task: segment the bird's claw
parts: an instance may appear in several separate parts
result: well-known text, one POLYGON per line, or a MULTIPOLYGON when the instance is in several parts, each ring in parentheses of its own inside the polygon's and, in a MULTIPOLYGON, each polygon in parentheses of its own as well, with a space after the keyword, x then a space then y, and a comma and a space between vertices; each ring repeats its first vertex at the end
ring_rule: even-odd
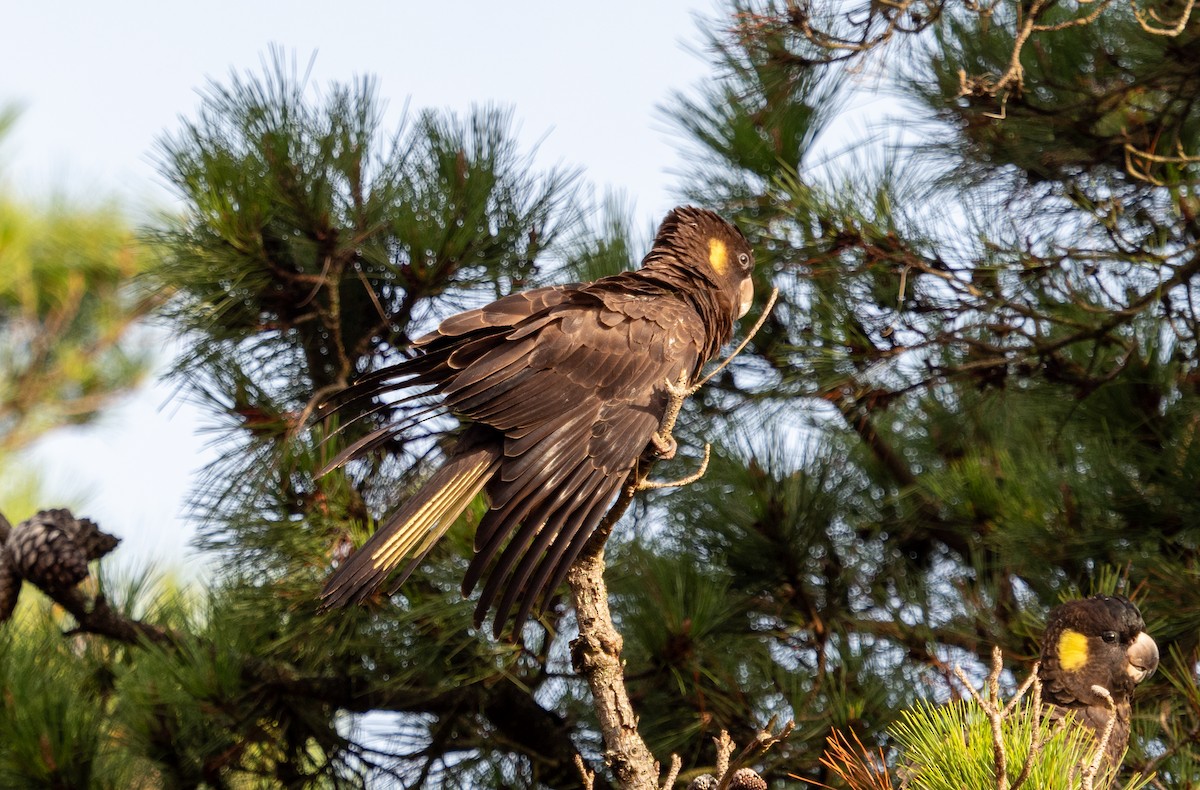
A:
POLYGON ((670 460, 675 457, 678 447, 677 440, 669 433, 657 433, 652 437, 651 444, 653 456, 657 460, 670 460))
POLYGON ((682 478, 668 481, 653 481, 643 478, 638 481, 634 490, 649 490, 690 485, 703 477, 707 470, 711 453, 711 445, 706 443, 703 455, 698 469, 693 473, 682 478))
POLYGON ((677 399, 681 401, 694 393, 694 389, 689 384, 689 380, 685 371, 681 376, 678 382, 667 380, 665 384, 665 388, 667 392, 673 399, 677 399))

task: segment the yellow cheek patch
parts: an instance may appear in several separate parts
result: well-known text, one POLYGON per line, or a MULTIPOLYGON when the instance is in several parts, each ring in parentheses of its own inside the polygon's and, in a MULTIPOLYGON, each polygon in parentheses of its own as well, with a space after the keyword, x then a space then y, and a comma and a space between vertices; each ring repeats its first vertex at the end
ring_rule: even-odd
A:
POLYGON ((728 267, 728 255, 726 246, 723 241, 714 238, 709 240, 709 263, 713 270, 720 274, 725 274, 728 267))
POLYGON ((1058 641, 1058 656, 1060 664, 1066 671, 1074 671, 1084 666, 1088 660, 1088 640, 1086 636, 1076 631, 1068 629, 1063 632, 1058 641))

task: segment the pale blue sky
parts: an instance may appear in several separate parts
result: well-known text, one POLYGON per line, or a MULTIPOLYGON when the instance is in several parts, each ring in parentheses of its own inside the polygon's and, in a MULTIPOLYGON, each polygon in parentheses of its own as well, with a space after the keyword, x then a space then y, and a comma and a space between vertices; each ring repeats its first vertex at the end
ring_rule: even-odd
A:
MULTIPOLYGON (((16 102, 24 107, 23 118, 0 152, 6 179, 21 194, 36 196, 57 190, 81 197, 116 195, 136 214, 172 203, 153 168, 151 152, 156 138, 198 107, 197 90, 211 77, 222 81, 232 69, 258 71, 270 44, 279 45, 305 63, 317 52, 313 78, 319 84, 373 74, 395 120, 403 108, 443 107, 463 111, 475 102, 512 105, 527 147, 541 140, 539 162, 582 166, 590 183, 627 194, 647 228, 673 205, 670 171, 680 165, 677 142, 656 106, 712 73, 695 50, 701 45, 694 13, 713 14, 712 1, 572 3, 523 1, 499 3, 230 1, 189 4, 139 0, 94 4, 50 0, 38 3, 6 3, 0 34, 0 105, 16 102)), ((35 451, 37 467, 46 472, 50 506, 70 502, 126 541, 117 553, 121 566, 165 561, 187 569, 200 561, 186 547, 192 531, 182 517, 187 492, 205 457, 197 412, 159 384, 130 398, 95 427, 58 434, 35 451)))

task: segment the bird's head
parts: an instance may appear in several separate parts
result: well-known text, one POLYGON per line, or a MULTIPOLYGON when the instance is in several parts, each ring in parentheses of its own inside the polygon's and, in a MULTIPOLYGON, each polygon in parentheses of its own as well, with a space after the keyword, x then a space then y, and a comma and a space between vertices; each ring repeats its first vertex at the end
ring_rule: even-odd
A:
POLYGON ((1049 615, 1041 655, 1043 680, 1050 697, 1061 696, 1074 699, 1085 705, 1102 704, 1102 699, 1090 689, 1094 684, 1109 690, 1115 701, 1128 701, 1135 686, 1151 675, 1158 666, 1159 652, 1156 643, 1146 632, 1142 615, 1133 603, 1121 596, 1098 595, 1091 598, 1067 602, 1056 608, 1049 615))
POLYGON ((684 267, 700 277, 716 286, 728 309, 738 318, 744 316, 752 304, 754 254, 747 239, 738 228, 710 210, 686 206, 672 209, 659 226, 652 249, 642 264, 646 267, 664 264, 684 267))

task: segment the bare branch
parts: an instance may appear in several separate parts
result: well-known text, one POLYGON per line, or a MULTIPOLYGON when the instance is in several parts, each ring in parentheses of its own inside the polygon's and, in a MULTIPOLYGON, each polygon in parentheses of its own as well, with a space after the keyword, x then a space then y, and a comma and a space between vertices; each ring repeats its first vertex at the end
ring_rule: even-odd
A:
POLYGON ((593 790, 595 776, 594 772, 587 768, 581 755, 575 754, 575 764, 579 772, 584 790, 593 790))
POLYGON ((671 790, 677 779, 682 766, 682 761, 678 754, 672 754, 669 767, 666 774, 663 779, 660 786, 662 790, 671 790))
POLYGON ((693 394, 729 365, 748 345, 761 329, 776 303, 779 293, 779 288, 774 286, 759 317, 746 336, 723 361, 691 387, 689 395, 693 394))
POLYGON ((638 483, 638 490, 651 490, 690 485, 703 477, 707 470, 711 454, 711 444, 706 442, 699 468, 694 472, 681 478, 667 481, 657 481, 643 480, 638 483))
POLYGON ((576 671, 587 681, 605 745, 605 758, 621 787, 633 790, 658 790, 658 765, 637 730, 638 720, 626 692, 621 655, 623 640, 613 624, 603 574, 605 565, 603 539, 630 503, 634 487, 627 484, 613 509, 609 511, 600 530, 569 570, 567 576, 579 626, 579 636, 571 642, 572 663, 576 671))
POLYGON ((1195 0, 1188 0, 1180 14, 1179 18, 1173 23, 1168 23, 1161 19, 1155 11, 1151 10, 1150 14, 1158 23, 1170 25, 1167 27, 1159 27, 1149 22, 1146 15, 1138 6, 1136 0, 1131 0, 1131 6, 1138 23, 1145 31, 1154 35, 1173 37, 1181 35, 1185 29, 1195 6, 1195 0))
POLYGON ((1105 700, 1109 710, 1109 717, 1100 738, 1097 743, 1095 752, 1091 760, 1084 768, 1082 772, 1082 790, 1094 790, 1095 779, 1103 764, 1109 742, 1113 733, 1117 718, 1115 702, 1107 689, 1098 685, 1092 685, 1091 691, 1105 700))
MULTIPOLYGON (((1010 714, 1027 692, 1032 688, 1032 696, 1029 705, 1032 710, 1041 711, 1041 683, 1039 674, 1040 662, 1035 662, 1029 678, 1020 688, 1005 710, 1006 715, 1010 714)), ((1018 790, 1030 776, 1035 761, 1042 751, 1044 736, 1044 731, 1042 727, 1038 726, 1034 728, 1032 741, 1021 771, 1012 783, 1011 790, 1018 790)))
POLYGON ((953 670, 970 694, 988 717, 991 727, 995 770, 996 790, 1008 790, 1007 763, 1007 756, 1004 748, 1002 726, 1005 712, 999 703, 999 678, 1003 668, 1002 654, 999 647, 994 647, 991 668, 985 684, 990 698, 985 700, 971 683, 962 668, 957 666, 953 670))
POLYGON ((719 789, 727 786, 728 776, 730 772, 730 766, 731 758, 736 746, 726 730, 722 730, 719 735, 713 739, 716 750, 715 775, 721 783, 719 789))

